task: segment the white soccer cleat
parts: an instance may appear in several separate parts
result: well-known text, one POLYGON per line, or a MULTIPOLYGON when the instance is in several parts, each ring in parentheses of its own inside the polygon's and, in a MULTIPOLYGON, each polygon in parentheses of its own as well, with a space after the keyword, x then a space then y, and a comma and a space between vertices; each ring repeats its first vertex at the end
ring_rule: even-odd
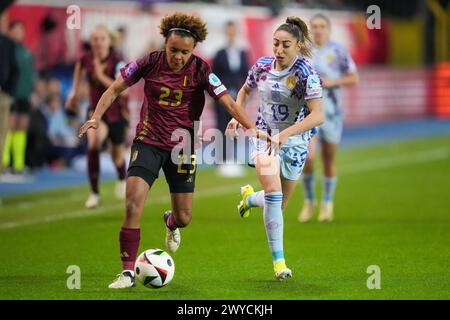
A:
POLYGON ((312 218, 314 214, 315 201, 306 200, 304 201, 303 207, 298 217, 298 221, 301 223, 305 223, 310 221, 312 218))
POLYGON ((126 180, 120 180, 116 182, 115 189, 115 195, 116 199, 121 200, 125 199, 126 195, 126 180))
POLYGON ((116 279, 108 286, 108 288, 113 289, 119 289, 130 288, 135 286, 134 274, 130 271, 123 271, 122 273, 118 274, 116 279))
POLYGON ((88 209, 98 208, 96 207, 98 207, 100 203, 100 199, 98 194, 91 193, 85 203, 85 207, 88 209))
POLYGON ((318 221, 321 222, 329 222, 333 221, 334 217, 333 210, 333 202, 322 202, 321 205, 320 212, 318 217, 318 221))
POLYGON ((171 213, 171 211, 166 211, 163 216, 165 224, 166 224, 166 232, 165 244, 168 250, 173 253, 177 251, 180 245, 181 241, 181 235, 178 227, 174 230, 172 230, 168 228, 166 223, 168 217, 171 213))
POLYGON ((275 278, 279 281, 283 281, 285 279, 292 277, 292 271, 288 268, 287 267, 284 260, 279 260, 281 261, 277 261, 274 265, 275 278))

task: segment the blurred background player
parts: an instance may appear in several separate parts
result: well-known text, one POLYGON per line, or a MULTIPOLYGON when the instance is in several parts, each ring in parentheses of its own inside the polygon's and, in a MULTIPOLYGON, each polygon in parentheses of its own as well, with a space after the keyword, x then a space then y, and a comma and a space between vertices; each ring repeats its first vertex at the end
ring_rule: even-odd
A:
MULTIPOLYGON (((110 153, 114 164, 117 170, 118 178, 115 189, 115 195, 117 199, 125 199, 125 181, 126 175, 125 152, 125 141, 128 124, 128 117, 127 98, 122 95, 112 103, 111 107, 105 113, 102 117, 97 130, 91 130, 87 132, 87 138, 88 144, 87 157, 88 173, 91 192, 85 204, 86 208, 94 208, 100 205, 99 186, 100 164, 100 153, 106 138, 111 142, 110 153)), ((75 110, 79 108, 79 87, 82 73, 86 72, 89 83, 90 95, 90 109, 87 116, 91 118, 95 108, 101 96, 114 81, 119 72, 120 68, 124 66, 121 56, 116 53, 112 47, 111 38, 107 28, 101 25, 94 28, 90 35, 90 47, 91 51, 87 53, 76 63, 74 72, 72 90, 66 103, 67 108, 71 110, 75 110)))
MULTIPOLYGON (((315 127, 323 122, 322 90, 319 77, 306 59, 312 56, 309 47, 311 41, 307 26, 304 21, 297 17, 288 17, 285 23, 278 27, 273 36, 273 50, 274 56, 260 58, 250 71, 246 82, 238 93, 237 103, 244 107, 252 89, 258 88, 260 107, 256 125, 258 129, 267 131, 275 141, 279 141, 280 149, 278 155, 267 153, 267 146, 263 141, 252 139, 250 160, 254 163, 258 177, 263 189, 256 193, 249 184, 240 188, 243 199, 238 206, 238 211, 242 217, 248 217, 251 207, 261 207, 264 211, 264 222, 270 249, 272 254, 274 271, 276 279, 281 280, 292 276, 291 270, 286 266, 283 245, 283 210, 296 187, 297 181, 300 177, 308 151, 308 146, 315 127), (299 51, 301 56, 296 56, 299 51)), ((234 118, 227 127, 232 130, 236 130, 237 124, 234 118)))
MULTIPOLYGON (((228 90, 231 97, 235 99, 238 91, 245 79, 249 68, 246 51, 239 47, 237 41, 238 32, 236 23, 232 21, 228 21, 225 26, 226 46, 218 51, 214 57, 212 65, 212 71, 221 79, 228 90)), ((223 148, 217 151, 222 152, 217 159, 222 162, 219 166, 219 174, 223 176, 240 176, 244 174, 244 168, 240 165, 235 164, 232 157, 233 153, 231 149, 227 150, 227 137, 225 134, 226 128, 231 118, 228 112, 216 104, 215 110, 218 129, 222 132, 223 138, 223 148)), ((235 144, 233 139, 232 144, 235 144)))
POLYGON ((128 87, 144 79, 145 98, 141 108, 140 121, 137 126, 135 139, 132 147, 126 187, 126 207, 125 218, 119 234, 122 265, 122 272, 108 287, 115 289, 134 287, 134 265, 140 241, 140 222, 147 196, 162 167, 171 193, 172 210, 165 212, 163 216, 166 227, 166 245, 169 251, 174 252, 178 249, 181 239, 179 228, 186 227, 191 220, 196 171, 197 167, 193 140, 187 137, 182 142, 186 144, 190 153, 182 149, 176 163, 172 159, 173 148, 178 146, 180 142, 172 139, 172 133, 181 128, 187 131, 190 137, 194 137, 194 121, 198 121, 202 113, 205 101, 204 90, 215 99, 246 128, 255 128, 245 111, 236 104, 218 77, 212 73, 209 65, 193 53, 196 44, 203 41, 207 34, 206 24, 199 18, 183 13, 175 13, 162 19, 159 32, 165 37, 165 50, 152 52, 128 64, 120 70, 121 74, 101 97, 91 118, 80 129, 80 134, 96 132, 88 128, 99 129, 100 120, 117 96, 128 87))
POLYGON ((358 76, 356 66, 347 49, 335 41, 330 40, 331 28, 330 20, 325 15, 315 14, 310 21, 314 44, 313 51, 313 66, 322 79, 323 89, 323 97, 325 112, 325 121, 318 129, 318 135, 311 140, 309 151, 302 177, 305 199, 302 210, 299 215, 298 220, 302 222, 310 221, 314 213, 315 199, 314 161, 316 141, 320 138, 321 152, 321 158, 323 166, 322 191, 322 199, 318 221, 333 221, 333 206, 334 194, 337 182, 337 175, 335 162, 338 146, 341 140, 343 127, 343 117, 340 99, 342 86, 355 85, 358 81, 358 76))
MULTIPOLYGON (((17 64, 15 44, 9 37, 2 33, 1 26, 0 24, 0 152, 3 152, 8 128, 9 114, 10 110, 16 91, 18 76, 18 66, 17 64)), ((0 164, 0 174, 3 170, 3 160, 0 164)))
POLYGON ((33 64, 33 57, 30 51, 24 46, 23 41, 25 31, 23 23, 19 21, 11 21, 9 28, 9 37, 15 41, 15 50, 18 69, 18 78, 17 89, 15 95, 15 99, 12 105, 9 120, 9 129, 6 135, 5 145, 3 155, 3 167, 8 168, 11 164, 13 173, 23 173, 25 168, 25 159, 27 139, 27 131, 29 124, 31 108, 30 98, 33 91, 35 74, 33 64))

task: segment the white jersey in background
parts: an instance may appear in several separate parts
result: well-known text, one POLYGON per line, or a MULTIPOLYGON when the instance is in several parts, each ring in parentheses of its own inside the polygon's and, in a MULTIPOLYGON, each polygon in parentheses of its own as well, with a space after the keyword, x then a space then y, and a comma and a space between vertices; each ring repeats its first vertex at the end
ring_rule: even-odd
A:
MULTIPOLYGON (((357 70, 356 66, 352 58, 347 49, 340 44, 334 41, 329 41, 328 43, 320 47, 314 46, 312 50, 313 56, 312 64, 314 68, 320 76, 331 80, 335 80, 341 78, 346 74, 355 73, 357 70)), ((329 89, 323 89, 323 97, 324 101, 327 111, 334 111, 335 108, 339 109, 334 112, 340 113, 340 87, 337 87, 329 89)))

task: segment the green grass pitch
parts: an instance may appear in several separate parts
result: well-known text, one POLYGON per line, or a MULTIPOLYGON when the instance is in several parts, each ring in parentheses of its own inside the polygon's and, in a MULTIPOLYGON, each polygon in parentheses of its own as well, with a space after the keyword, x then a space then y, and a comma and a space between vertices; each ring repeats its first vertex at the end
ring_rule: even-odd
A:
MULTIPOLYGON (((297 223, 297 215, 301 204, 299 187, 285 211, 285 255, 294 277, 284 282, 276 282, 273 277, 272 264, 262 220, 262 210, 257 210, 246 220, 241 219, 235 209, 239 199, 239 186, 250 182, 259 190, 259 185, 252 169, 248 169, 246 178, 220 179, 213 170, 207 169, 198 172, 192 223, 182 231, 182 243, 179 251, 172 255, 177 266, 172 284, 160 289, 148 289, 139 284, 136 288, 123 291, 112 291, 106 287, 119 271, 118 232, 123 218, 123 204, 113 198, 113 182, 104 183, 101 188, 103 205, 100 209, 89 211, 82 207, 89 190, 84 186, 3 198, 0 207, 0 299, 450 299, 450 136, 437 137, 342 150, 338 158, 339 180, 335 203, 336 221, 330 224, 320 224, 315 221, 308 224, 297 223), (81 290, 69 290, 66 285, 68 265, 78 265, 81 270, 81 290), (368 290, 367 284, 367 267, 376 264, 381 269, 381 289, 368 290)), ((143 215, 140 252, 150 248, 164 248, 164 229, 161 214, 169 207, 169 197, 164 178, 160 176, 151 192, 143 215)))

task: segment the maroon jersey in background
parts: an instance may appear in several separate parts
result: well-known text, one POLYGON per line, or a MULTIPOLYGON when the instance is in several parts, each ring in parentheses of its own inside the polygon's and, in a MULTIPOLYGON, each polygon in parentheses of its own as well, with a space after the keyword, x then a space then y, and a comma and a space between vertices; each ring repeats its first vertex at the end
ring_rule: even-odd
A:
MULTIPOLYGON (((94 65, 94 58, 92 52, 85 53, 80 60, 81 67, 86 70, 89 83, 90 93, 90 109, 94 110, 102 95, 107 89, 95 76, 94 65)), ((127 104, 127 98, 123 96, 119 96, 111 105, 102 118, 110 123, 118 121, 124 118, 127 119, 129 114, 127 104)), ((110 51, 110 53, 101 63, 105 69, 105 74, 112 79, 116 79, 117 67, 122 61, 121 57, 113 51, 110 51)))
POLYGON ((140 120, 137 126, 135 140, 139 140, 165 150, 171 150, 179 141, 171 141, 172 132, 179 128, 186 129, 193 138, 194 130, 194 121, 199 120, 203 110, 205 102, 204 89, 208 92, 210 96, 217 100, 227 93, 227 89, 211 71, 210 65, 197 56, 193 55, 184 67, 178 72, 172 71, 167 63, 165 51, 154 51, 128 64, 120 70, 123 78, 129 87, 143 78, 145 82, 144 89, 144 99, 140 115, 140 120))

